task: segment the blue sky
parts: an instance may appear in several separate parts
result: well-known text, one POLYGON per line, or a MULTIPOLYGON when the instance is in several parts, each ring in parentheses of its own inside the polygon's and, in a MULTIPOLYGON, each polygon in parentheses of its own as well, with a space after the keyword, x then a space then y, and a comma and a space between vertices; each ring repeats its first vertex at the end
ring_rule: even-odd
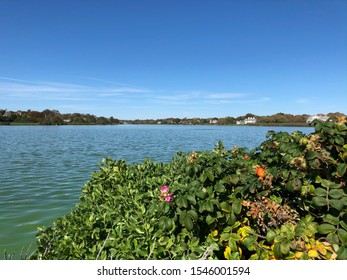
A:
POLYGON ((141 119, 175 117, 235 117, 250 113, 258 115, 269 115, 279 112, 294 114, 308 114, 338 112, 347 113, 347 1, 343 0, 151 0, 51 0, 0 0, 0 108, 11 110, 33 110, 56 109, 63 113, 79 112, 123 119, 141 119))

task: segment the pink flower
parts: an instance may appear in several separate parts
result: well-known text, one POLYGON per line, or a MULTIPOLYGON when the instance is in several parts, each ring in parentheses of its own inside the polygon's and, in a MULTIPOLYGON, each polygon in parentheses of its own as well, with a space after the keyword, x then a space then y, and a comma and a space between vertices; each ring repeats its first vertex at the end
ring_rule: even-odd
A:
POLYGON ((160 190, 161 191, 159 195, 159 199, 162 203, 164 201, 168 202, 172 202, 173 200, 173 193, 168 193, 169 189, 169 187, 165 185, 163 185, 160 190))
POLYGON ((166 202, 172 202, 173 201, 172 197, 172 193, 168 195, 165 199, 166 202))
POLYGON ((167 193, 169 188, 167 188, 169 187, 165 185, 161 187, 161 192, 163 193, 167 193))

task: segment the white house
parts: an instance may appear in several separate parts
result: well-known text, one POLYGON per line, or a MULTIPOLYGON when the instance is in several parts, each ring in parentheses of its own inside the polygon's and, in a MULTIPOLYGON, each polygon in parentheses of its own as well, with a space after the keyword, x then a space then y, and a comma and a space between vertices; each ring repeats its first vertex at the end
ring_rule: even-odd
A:
POLYGON ((317 119, 323 121, 323 122, 327 121, 329 117, 327 115, 321 114, 316 114, 318 115, 313 115, 308 117, 306 121, 306 123, 310 124, 315 120, 317 119))
POLYGON ((236 122, 237 125, 250 124, 255 124, 257 121, 255 117, 249 117, 243 120, 239 121, 236 122))
POLYGON ((210 119, 209 122, 209 124, 217 124, 218 123, 218 119, 210 119))

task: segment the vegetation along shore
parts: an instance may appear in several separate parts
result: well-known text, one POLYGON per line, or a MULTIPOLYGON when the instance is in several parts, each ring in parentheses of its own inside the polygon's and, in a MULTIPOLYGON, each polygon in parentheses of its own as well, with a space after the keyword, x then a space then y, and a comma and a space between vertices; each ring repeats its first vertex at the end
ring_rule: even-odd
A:
MULTIPOLYGON (((215 117, 209 118, 176 118, 154 119, 148 119, 142 120, 138 119, 132 120, 122 120, 112 117, 99 117, 91 114, 71 113, 62 114, 57 110, 51 110, 47 109, 41 112, 32 110, 23 111, 19 110, 15 111, 11 111, 4 109, 0 109, 0 125, 103 125, 126 124, 172 124, 195 125, 258 125, 281 126, 308 126, 311 122, 312 116, 306 114, 298 115, 279 113, 268 116, 259 116, 249 113, 243 116, 235 117, 225 117, 219 118, 215 117)), ((339 117, 344 116, 344 114, 339 112, 334 113, 329 113, 325 115, 321 114, 312 117, 316 118, 320 118, 324 119, 332 116, 339 117)))

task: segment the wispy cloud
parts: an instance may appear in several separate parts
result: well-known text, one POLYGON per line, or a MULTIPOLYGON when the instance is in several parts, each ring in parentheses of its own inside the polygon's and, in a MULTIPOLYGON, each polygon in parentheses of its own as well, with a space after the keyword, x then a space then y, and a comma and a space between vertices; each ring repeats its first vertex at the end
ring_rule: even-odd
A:
POLYGON ((130 112, 136 112, 135 115, 150 114, 173 115, 171 114, 181 115, 185 112, 193 112, 198 115, 208 112, 215 114, 214 112, 229 112, 230 108, 245 107, 236 104, 254 104, 254 106, 268 102, 269 98, 246 92, 186 90, 176 91, 168 89, 154 90, 126 84, 104 80, 90 78, 86 79, 85 83, 68 83, 52 81, 37 81, 20 79, 5 77, 0 77, 0 106, 10 109, 27 109, 42 110, 47 108, 63 110, 67 112, 73 111, 91 113, 99 115, 115 115, 123 113, 126 116, 130 112), (19 104, 23 108, 18 108, 19 104))
POLYGON ((309 102, 309 100, 305 98, 301 98, 297 100, 297 103, 302 104, 308 104, 309 102))
POLYGON ((170 94, 157 96, 156 98, 160 100, 172 101, 174 102, 185 101, 189 101, 208 102, 212 100, 216 100, 220 101, 224 100, 241 99, 247 97, 248 94, 244 93, 237 93, 213 92, 191 91, 183 91, 178 92, 175 92, 170 94))
POLYGON ((43 81, 31 81, 4 77, 0 77, 0 99, 30 99, 61 100, 72 101, 91 100, 111 96, 118 96, 133 93, 145 93, 150 92, 147 90, 133 87, 117 86, 114 85, 108 86, 97 84, 98 85, 89 86, 77 84, 43 81))
POLYGON ((220 110, 216 108, 221 108, 221 106, 235 105, 234 107, 238 105, 245 105, 249 104, 250 105, 265 104, 271 101, 272 99, 266 96, 263 97, 252 93, 246 92, 215 92, 193 91, 180 91, 166 94, 156 95, 152 94, 153 103, 162 105, 180 107, 181 109, 189 106, 193 106, 196 108, 207 108, 206 105, 211 107, 208 109, 220 110))
POLYGON ((242 98, 247 96, 249 94, 243 93, 208 93, 210 94, 206 94, 205 98, 210 99, 237 99, 242 98))
POLYGON ((160 95, 155 97, 160 100, 173 101, 186 101, 194 99, 199 98, 201 97, 201 93, 197 92, 175 92, 177 93, 173 93, 166 95, 160 95))

